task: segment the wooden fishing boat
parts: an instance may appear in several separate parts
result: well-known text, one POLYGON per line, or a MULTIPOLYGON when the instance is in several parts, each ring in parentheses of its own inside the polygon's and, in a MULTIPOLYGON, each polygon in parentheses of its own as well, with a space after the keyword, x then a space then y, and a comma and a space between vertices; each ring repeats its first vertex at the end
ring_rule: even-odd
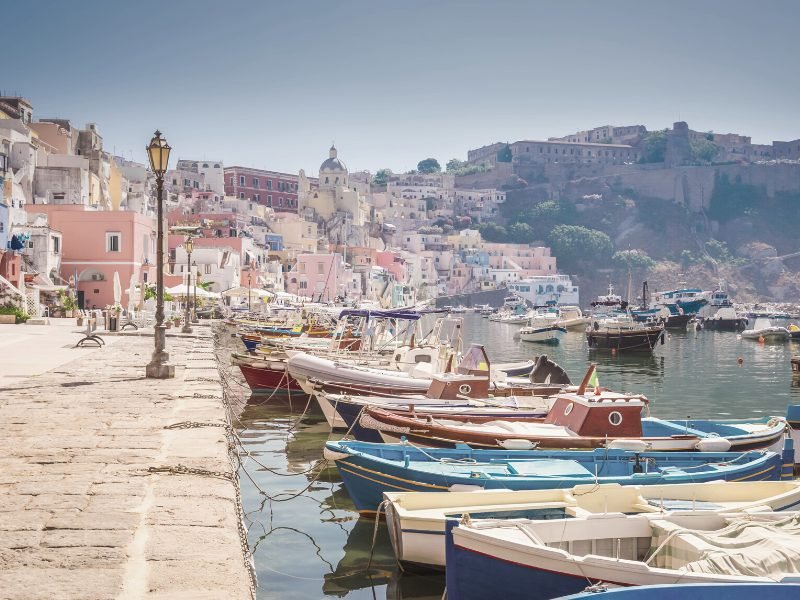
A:
POLYGON ((664 325, 656 323, 637 323, 631 319, 619 318, 609 318, 611 319, 595 320, 586 332, 589 348, 595 350, 634 351, 653 351, 659 342, 664 344, 664 325))
POLYGON ((467 514, 472 522, 481 519, 505 520, 520 519, 538 520, 568 518, 610 513, 637 514, 658 514, 705 511, 727 514, 769 510, 776 511, 796 510, 800 504, 800 481, 788 481, 687 483, 646 486, 621 486, 617 484, 582 485, 569 489, 554 489, 523 491, 494 490, 474 492, 450 492, 446 494, 431 492, 389 492, 384 494, 387 526, 395 555, 404 568, 435 569, 445 566, 445 548, 444 537, 447 520, 460 519, 467 514))
POLYGON ((673 421, 641 416, 648 403, 643 397, 603 391, 599 393, 560 392, 546 417, 507 415, 495 420, 477 419, 469 414, 453 414, 434 419, 431 415, 419 415, 412 411, 388 411, 378 406, 367 406, 361 418, 360 427, 378 430, 384 442, 397 442, 402 435, 415 444, 440 447, 454 447, 458 444, 466 444, 473 448, 586 449, 607 447, 659 451, 736 451, 767 448, 780 443, 788 425, 783 417, 766 417, 756 420, 687 420, 673 421))
POLYGON ((750 451, 742 453, 696 452, 640 452, 607 448, 590 451, 560 450, 478 450, 463 446, 456 448, 419 448, 408 443, 396 444, 377 444, 353 441, 327 442, 324 453, 326 458, 335 462, 349 495, 360 512, 370 513, 377 510, 385 492, 402 491, 458 491, 488 489, 527 490, 553 488, 570 488, 580 484, 607 483, 650 485, 670 483, 700 483, 708 481, 746 481, 777 480, 783 476, 791 477, 794 450, 791 440, 787 440, 783 451, 787 458, 785 469, 781 454, 769 451, 750 451))
POLYGON ((537 598, 550 599, 583 591, 587 586, 604 584, 624 586, 706 583, 747 583, 766 584, 797 583, 800 569, 800 513, 749 513, 745 515, 724 515, 711 512, 661 515, 609 513, 546 521, 499 522, 449 523, 446 538, 447 591, 449 600, 469 600, 495 597, 511 600, 529 599, 534 589, 537 598))
POLYGON ((548 396, 561 390, 571 382, 565 372, 545 355, 538 357, 529 379, 507 377, 504 373, 493 369, 483 346, 474 344, 460 362, 455 373, 428 373, 425 378, 414 377, 402 372, 348 365, 340 362, 312 360, 306 355, 302 356, 302 363, 298 366, 299 359, 292 355, 288 362, 290 373, 308 393, 315 395, 322 411, 333 428, 350 428, 354 425, 338 412, 338 405, 345 395, 348 401, 343 406, 357 403, 363 405, 370 404, 370 398, 395 399, 396 404, 402 404, 404 399, 418 400, 420 404, 450 403, 457 398, 482 400, 488 402, 495 398, 517 396, 548 396), (327 364, 327 378, 308 377, 308 364, 318 365, 327 364))

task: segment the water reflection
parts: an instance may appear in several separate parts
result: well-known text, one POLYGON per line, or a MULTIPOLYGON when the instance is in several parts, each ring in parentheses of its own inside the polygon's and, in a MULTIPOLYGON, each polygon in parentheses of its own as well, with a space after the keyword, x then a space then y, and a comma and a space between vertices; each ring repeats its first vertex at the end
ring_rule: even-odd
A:
MULTIPOLYGON (((240 418, 239 434, 246 448, 264 467, 245 457, 245 473, 241 477, 243 502, 259 578, 258 598, 302 599, 330 597, 439 600, 444 586, 443 577, 402 575, 397 568, 385 526, 380 524, 370 564, 374 521, 360 519, 344 489, 335 468, 314 469, 330 431, 316 404, 248 404, 240 418), (304 494, 292 497, 307 487, 304 494)), ((800 403, 800 379, 792 379, 789 358, 800 351, 798 344, 764 345, 741 339, 734 333, 701 331, 673 332, 653 353, 631 354, 590 353, 581 333, 568 333, 557 348, 512 340, 516 327, 499 325, 473 315, 465 315, 466 340, 485 343, 493 361, 522 360, 544 353, 563 366, 575 382, 580 380, 591 362, 597 362, 601 385, 617 390, 643 393, 650 399, 652 413, 665 418, 783 415, 789 402, 800 403)))

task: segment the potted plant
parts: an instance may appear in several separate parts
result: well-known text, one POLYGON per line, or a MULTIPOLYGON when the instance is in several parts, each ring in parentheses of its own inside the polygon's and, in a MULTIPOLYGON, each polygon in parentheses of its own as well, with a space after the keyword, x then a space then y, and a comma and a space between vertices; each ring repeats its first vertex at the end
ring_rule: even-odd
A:
POLYGON ((64 311, 64 316, 68 318, 72 317, 77 316, 77 306, 74 298, 69 294, 64 294, 62 300, 62 304, 64 311))

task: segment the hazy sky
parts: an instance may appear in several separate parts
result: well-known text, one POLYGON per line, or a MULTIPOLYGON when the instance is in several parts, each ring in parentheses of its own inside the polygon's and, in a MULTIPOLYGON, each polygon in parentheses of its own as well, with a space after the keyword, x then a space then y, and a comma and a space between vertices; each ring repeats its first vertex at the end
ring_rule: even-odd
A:
POLYGON ((680 118, 695 129, 748 134, 758 143, 800 138, 797 26, 800 21, 800 1, 679 0, 507 1, 368 0, 360 1, 234 0, 29 0, 2 3, 4 61, 0 76, 0 92, 23 95, 34 104, 35 117, 67 117, 79 126, 96 121, 107 149, 144 161, 143 148, 156 128, 163 130, 177 158, 221 159, 226 163, 295 172, 301 167, 314 174, 333 140, 350 170, 390 168, 396 171, 411 169, 422 157, 465 158, 467 149, 498 141, 547 138, 601 125, 645 124, 650 129, 667 127, 680 118))

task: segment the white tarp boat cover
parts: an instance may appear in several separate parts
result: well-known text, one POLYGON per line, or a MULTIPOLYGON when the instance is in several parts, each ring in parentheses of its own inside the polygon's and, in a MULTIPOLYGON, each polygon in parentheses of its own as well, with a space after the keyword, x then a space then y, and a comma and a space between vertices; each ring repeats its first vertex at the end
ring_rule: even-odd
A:
POLYGON ((647 562, 654 567, 709 574, 750 576, 780 579, 782 574, 800 572, 800 512, 778 522, 744 518, 734 519, 723 529, 708 531, 682 528, 674 523, 662 520, 653 521, 652 553, 647 562))

